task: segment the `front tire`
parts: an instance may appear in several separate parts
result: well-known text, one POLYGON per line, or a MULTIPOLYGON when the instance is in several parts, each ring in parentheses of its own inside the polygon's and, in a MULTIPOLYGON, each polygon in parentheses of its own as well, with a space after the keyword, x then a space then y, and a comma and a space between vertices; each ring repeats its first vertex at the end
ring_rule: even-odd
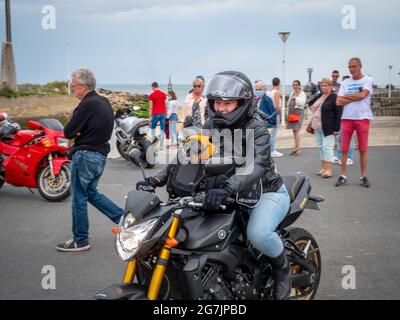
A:
MULTIPOLYGON (((286 237, 285 235, 286 245, 290 245, 290 243, 294 243, 298 250, 302 252, 309 242, 309 247, 308 251, 307 260, 316 269, 312 276, 313 278, 313 283, 306 287, 296 288, 292 288, 292 290, 289 299, 294 300, 313 300, 318 290, 321 273, 321 256, 319 248, 317 243, 313 236, 305 229, 294 227, 296 228, 288 228, 286 237)), ((303 268, 301 265, 291 262, 291 276, 302 272, 303 268)))
POLYGON ((39 192, 42 197, 47 200, 51 202, 58 202, 62 201, 66 199, 70 196, 71 192, 71 163, 64 163, 59 174, 53 180, 50 172, 50 166, 47 166, 43 169, 42 169, 37 178, 37 183, 39 192))

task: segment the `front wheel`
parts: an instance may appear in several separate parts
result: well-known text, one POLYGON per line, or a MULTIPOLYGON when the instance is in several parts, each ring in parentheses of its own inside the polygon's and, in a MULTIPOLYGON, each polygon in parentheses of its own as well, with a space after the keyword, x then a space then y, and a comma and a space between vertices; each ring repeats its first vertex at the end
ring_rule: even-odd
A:
POLYGON ((53 179, 51 175, 50 166, 45 167, 39 174, 37 178, 37 183, 39 192, 42 197, 49 201, 54 202, 58 202, 62 201, 66 199, 70 196, 71 192, 71 167, 70 163, 64 163, 59 174, 53 179))
MULTIPOLYGON (((285 246, 293 247, 294 244, 298 251, 303 252, 308 245, 307 262, 313 267, 314 271, 310 276, 311 283, 309 285, 302 287, 293 287, 289 299, 294 300, 312 300, 315 296, 318 290, 321 273, 321 254, 317 243, 313 236, 309 232, 304 229, 295 227, 297 228, 287 228, 287 236, 285 236, 285 246)), ((299 275, 310 272, 304 268, 305 267, 297 263, 291 262, 291 276, 299 275)))

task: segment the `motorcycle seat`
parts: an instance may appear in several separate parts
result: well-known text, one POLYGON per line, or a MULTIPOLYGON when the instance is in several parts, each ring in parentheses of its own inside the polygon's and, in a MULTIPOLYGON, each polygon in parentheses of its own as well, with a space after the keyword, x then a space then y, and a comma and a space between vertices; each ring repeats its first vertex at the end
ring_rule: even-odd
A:
POLYGON ((0 141, 4 142, 5 143, 10 144, 13 140, 15 135, 9 135, 7 136, 2 136, 0 137, 0 141))
POLYGON ((300 174, 295 173, 287 176, 282 176, 283 182, 287 189, 290 197, 290 202, 293 202, 295 199, 303 184, 305 180, 305 179, 304 175, 299 173, 300 174))

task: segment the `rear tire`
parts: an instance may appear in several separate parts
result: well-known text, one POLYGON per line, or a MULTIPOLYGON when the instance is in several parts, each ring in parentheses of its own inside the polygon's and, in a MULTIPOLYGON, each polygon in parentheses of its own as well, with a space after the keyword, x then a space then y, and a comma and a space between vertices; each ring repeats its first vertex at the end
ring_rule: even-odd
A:
MULTIPOLYGON (((296 228, 288 228, 287 230, 288 234, 285 236, 285 240, 288 240, 294 243, 301 252, 306 246, 309 241, 311 243, 307 252, 311 252, 307 257, 307 261, 313 265, 315 269, 314 283, 308 287, 296 288, 292 288, 292 290, 289 299, 294 300, 313 300, 318 290, 321 273, 321 256, 319 248, 317 243, 313 236, 305 229, 294 227, 296 228)), ((291 263, 291 275, 293 275, 302 272, 303 267, 297 264, 291 263)))
POLYGON ((127 152, 127 149, 124 149, 124 148, 120 141, 117 140, 116 142, 116 146, 118 151, 122 158, 124 158, 124 159, 129 161, 129 159, 130 161, 129 156, 127 152))
POLYGON ((60 173, 56 176, 54 180, 51 179, 50 171, 50 167, 48 166, 41 170, 37 178, 37 183, 39 192, 42 197, 47 200, 51 202, 60 202, 66 199, 70 196, 71 192, 71 163, 63 163, 60 173))

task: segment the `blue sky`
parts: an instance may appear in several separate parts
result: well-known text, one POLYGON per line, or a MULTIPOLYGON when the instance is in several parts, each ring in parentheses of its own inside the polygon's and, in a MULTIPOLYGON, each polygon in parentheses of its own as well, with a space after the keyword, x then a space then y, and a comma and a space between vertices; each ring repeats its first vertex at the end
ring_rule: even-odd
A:
MULTIPOLYGON (((190 83, 193 76, 200 74, 208 77, 217 72, 230 69, 242 71, 252 79, 263 79, 270 83, 273 76, 282 76, 282 42, 276 33, 283 31, 291 31, 286 47, 286 81, 297 79, 307 82, 307 67, 314 67, 313 80, 328 76, 334 68, 346 74, 348 57, 359 56, 363 61, 364 73, 373 76, 376 84, 388 83, 388 65, 393 65, 392 83, 400 84, 400 38, 398 16, 400 9, 400 0, 355 0, 351 1, 301 0, 127 0, 12 0, 12 31, 18 83, 43 83, 67 78, 66 47, 69 42, 71 68, 88 67, 94 71, 99 83, 118 84, 150 83, 155 80, 165 84, 171 74, 174 83, 190 83), (42 29, 42 7, 51 4, 56 10, 56 30, 46 30, 42 29), (343 30, 342 25, 343 15, 342 7, 349 4, 355 8, 356 26, 354 30, 343 30)), ((5 39, 4 18, 0 18, 1 39, 5 39)), ((2 14, 5 1, 0 0, 2 14)))

